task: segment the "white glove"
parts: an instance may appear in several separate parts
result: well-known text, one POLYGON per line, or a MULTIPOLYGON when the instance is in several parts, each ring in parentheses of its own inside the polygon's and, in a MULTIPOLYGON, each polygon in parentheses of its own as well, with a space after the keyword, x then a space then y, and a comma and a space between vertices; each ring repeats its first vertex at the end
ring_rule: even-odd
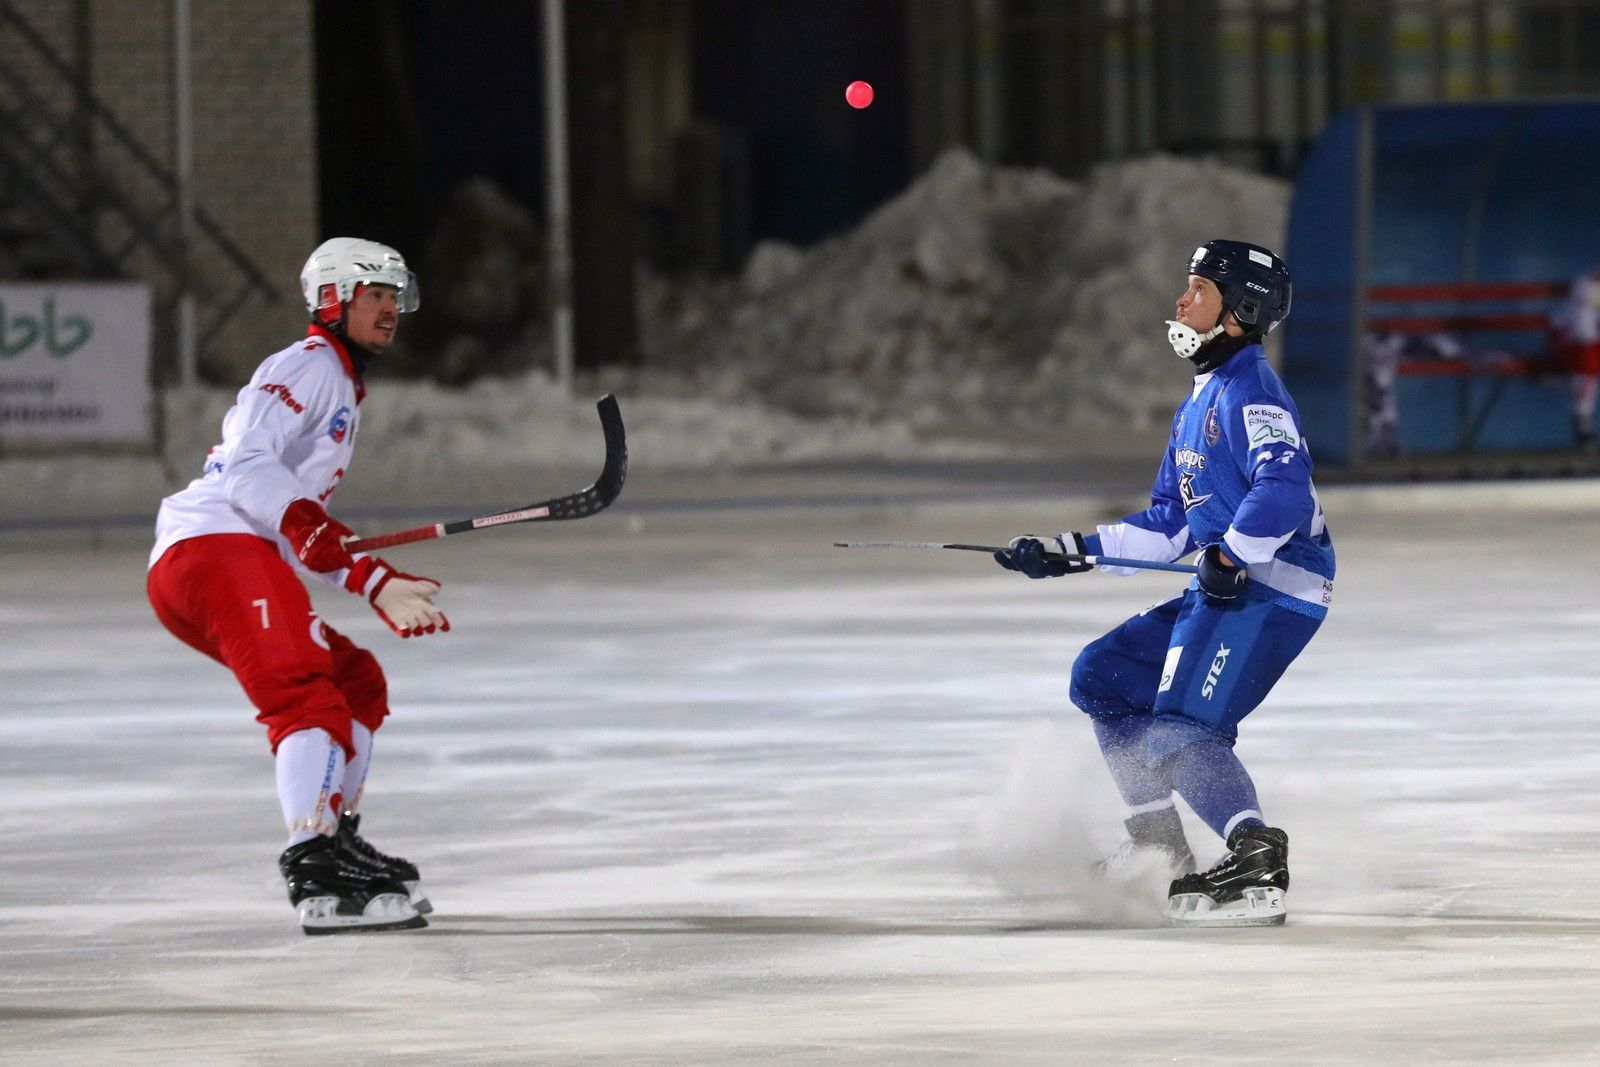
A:
POLYGON ((433 599, 441 589, 440 583, 430 578, 414 576, 387 567, 387 572, 378 581, 368 599, 375 611, 401 638, 450 631, 449 621, 443 613, 434 606, 433 599))

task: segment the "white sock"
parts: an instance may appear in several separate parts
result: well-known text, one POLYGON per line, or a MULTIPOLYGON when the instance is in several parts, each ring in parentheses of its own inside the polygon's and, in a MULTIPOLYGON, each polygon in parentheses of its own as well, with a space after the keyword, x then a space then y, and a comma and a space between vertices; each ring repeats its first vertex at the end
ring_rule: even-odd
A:
POLYGON ((356 754, 346 766, 343 779, 342 800, 343 811, 353 813, 357 812, 371 760, 374 735, 372 731, 358 722, 352 722, 352 739, 356 754))
POLYGON ((281 807, 289 835, 288 845, 292 846, 322 835, 332 835, 337 829, 338 813, 332 810, 332 802, 344 776, 344 751, 324 729, 315 728, 294 732, 279 743, 276 756, 276 783, 281 807))

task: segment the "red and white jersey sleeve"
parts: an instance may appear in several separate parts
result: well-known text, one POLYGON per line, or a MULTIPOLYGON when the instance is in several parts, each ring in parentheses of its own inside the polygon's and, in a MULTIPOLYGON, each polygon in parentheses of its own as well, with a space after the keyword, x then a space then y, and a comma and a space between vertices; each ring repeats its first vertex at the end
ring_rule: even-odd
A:
POLYGON ((1582 344, 1592 344, 1600 342, 1600 269, 1583 275, 1574 281, 1562 315, 1570 339, 1582 344))
MULTIPOLYGON (((351 464, 359 420, 358 408, 363 389, 338 341, 315 325, 308 338, 267 358, 259 367, 223 420, 222 441, 207 452, 202 474, 181 491, 163 499, 158 516, 151 565, 175 542, 211 534, 250 533, 276 543, 285 559, 299 566, 277 526, 290 502, 304 497, 326 503, 351 464)), ((317 575, 333 582, 343 581, 341 575, 317 575)))

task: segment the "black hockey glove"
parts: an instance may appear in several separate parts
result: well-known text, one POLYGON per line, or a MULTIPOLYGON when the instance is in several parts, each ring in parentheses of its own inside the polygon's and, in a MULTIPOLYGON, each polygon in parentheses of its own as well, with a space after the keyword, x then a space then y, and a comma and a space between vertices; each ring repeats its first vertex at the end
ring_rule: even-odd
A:
POLYGON ((995 561, 1006 569, 1016 571, 1035 579, 1081 573, 1094 569, 1092 564, 1056 558, 1066 554, 1085 555, 1086 548, 1082 535, 1072 532, 1056 537, 1021 536, 1012 540, 1007 549, 994 553, 995 561))
POLYGON ((1215 544, 1204 549, 1198 561, 1197 583, 1202 592, 1209 598, 1220 601, 1231 601, 1239 596, 1247 579, 1245 568, 1223 562, 1221 546, 1215 544))

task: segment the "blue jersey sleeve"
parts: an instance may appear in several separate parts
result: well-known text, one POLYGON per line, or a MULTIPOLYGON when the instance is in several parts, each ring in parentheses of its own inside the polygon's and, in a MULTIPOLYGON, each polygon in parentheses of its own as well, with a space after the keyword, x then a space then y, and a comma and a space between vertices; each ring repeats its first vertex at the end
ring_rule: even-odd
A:
POLYGON ((1296 411, 1288 398, 1264 392, 1246 396, 1241 402, 1230 403, 1226 428, 1231 452, 1250 485, 1222 539, 1230 556, 1246 566, 1270 561, 1296 531, 1313 523, 1318 511, 1312 484, 1312 464, 1297 425, 1296 411))

